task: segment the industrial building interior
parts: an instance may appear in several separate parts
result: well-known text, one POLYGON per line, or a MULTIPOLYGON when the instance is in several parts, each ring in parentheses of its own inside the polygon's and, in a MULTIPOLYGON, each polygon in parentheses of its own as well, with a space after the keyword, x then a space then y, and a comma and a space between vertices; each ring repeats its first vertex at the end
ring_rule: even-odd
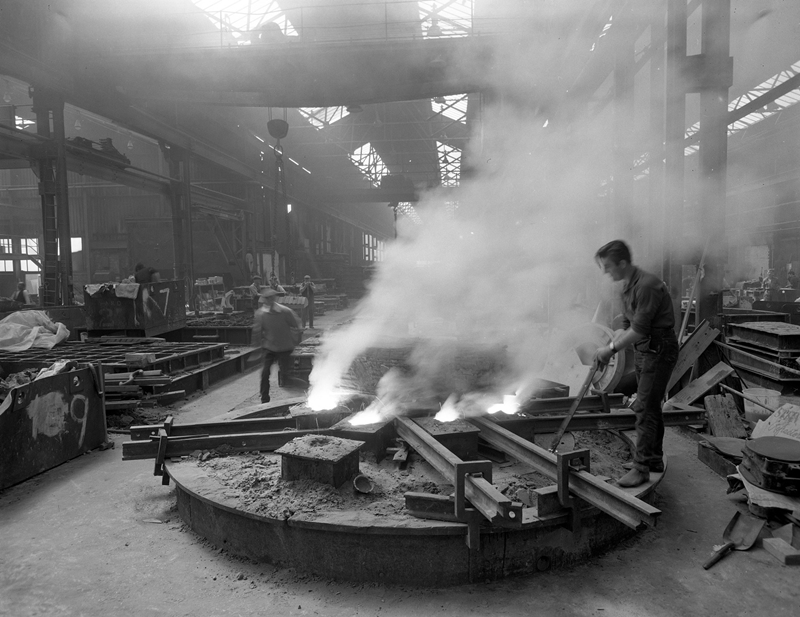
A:
POLYGON ((0 615, 620 615, 796 615, 800 599, 800 279, 800 3, 795 0, 88 0, 0 0, 0 530, 0 615), (617 296, 626 292, 597 250, 617 237, 631 246, 628 262, 661 280, 679 350, 660 401, 664 458, 636 487, 616 483, 639 460, 641 348, 616 349, 629 333, 617 296), (260 324, 272 293, 292 317, 292 349, 274 367, 260 324))

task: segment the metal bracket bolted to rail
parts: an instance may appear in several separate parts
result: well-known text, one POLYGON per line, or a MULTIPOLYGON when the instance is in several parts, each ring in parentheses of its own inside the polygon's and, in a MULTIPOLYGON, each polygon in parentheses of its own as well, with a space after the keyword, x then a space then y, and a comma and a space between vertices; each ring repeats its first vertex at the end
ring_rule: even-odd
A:
POLYGON ((174 418, 171 414, 163 421, 163 428, 159 428, 158 435, 159 442, 158 447, 158 452, 156 458, 154 470, 154 476, 162 476, 162 485, 169 485, 169 476, 163 466, 165 459, 168 440, 171 432, 174 418))
POLYGON ((465 491, 465 479, 468 474, 474 477, 481 477, 488 482, 492 483, 492 465, 491 461, 486 460, 482 461, 472 461, 455 463, 455 495, 454 493, 455 506, 454 515, 460 520, 466 520, 466 513, 467 509, 465 491))
POLYGON ((573 534, 579 533, 581 527, 580 510, 580 501, 570 495, 569 486, 570 471, 585 471, 590 474, 590 449, 581 449, 562 453, 556 452, 556 467, 557 493, 560 505, 570 510, 570 522, 569 527, 573 534))

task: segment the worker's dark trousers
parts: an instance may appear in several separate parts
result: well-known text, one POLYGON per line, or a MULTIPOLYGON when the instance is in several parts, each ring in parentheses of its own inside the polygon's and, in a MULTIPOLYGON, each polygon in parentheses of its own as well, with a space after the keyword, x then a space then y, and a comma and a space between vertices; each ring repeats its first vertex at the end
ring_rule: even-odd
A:
POLYGON ((287 365, 292 350, 277 352, 266 349, 262 349, 264 356, 260 384, 261 402, 265 403, 270 401, 270 385, 269 381, 272 364, 277 361, 280 369, 284 370, 287 365))
POLYGON ((635 365, 637 380, 637 396, 633 407, 636 419, 635 424, 637 443, 634 455, 634 466, 641 471, 646 471, 663 460, 663 448, 664 426, 662 412, 662 403, 672 371, 677 361, 678 351, 678 341, 672 328, 663 330, 654 330, 649 340, 642 341, 635 346, 635 365))
POLYGON ((305 327, 307 322, 310 328, 314 329, 314 308, 313 301, 309 301, 308 306, 303 307, 301 311, 302 319, 302 326, 305 327))

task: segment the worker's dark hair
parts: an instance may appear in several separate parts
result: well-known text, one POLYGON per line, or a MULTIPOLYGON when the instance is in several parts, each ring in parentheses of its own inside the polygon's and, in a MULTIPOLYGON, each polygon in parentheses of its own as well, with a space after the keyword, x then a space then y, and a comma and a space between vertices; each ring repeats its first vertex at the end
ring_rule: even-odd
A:
POLYGON ((19 281, 17 285, 18 289, 23 289, 26 287, 26 283, 22 281, 19 281))
POLYGON ((140 262, 139 262, 135 265, 134 270, 134 272, 136 272, 144 268, 144 265, 140 262))
POLYGON ((619 264, 623 259, 629 264, 632 262, 630 249, 624 241, 620 240, 614 240, 599 248, 595 256, 596 261, 606 258, 610 259, 615 264, 619 264))

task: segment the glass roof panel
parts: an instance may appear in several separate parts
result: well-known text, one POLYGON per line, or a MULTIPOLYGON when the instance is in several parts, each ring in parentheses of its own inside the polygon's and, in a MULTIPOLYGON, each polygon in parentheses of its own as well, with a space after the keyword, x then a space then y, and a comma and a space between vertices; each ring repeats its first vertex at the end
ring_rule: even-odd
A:
POLYGON ((443 115, 459 122, 465 123, 467 110, 468 98, 467 94, 451 95, 443 97, 437 97, 432 100, 432 108, 434 113, 443 115))
POLYGON ((364 176, 376 187, 380 187, 380 183, 382 176, 390 174, 388 169, 375 149, 367 142, 353 153, 348 155, 352 163, 357 166, 364 176))
POLYGON ((433 38, 447 38, 468 36, 472 31, 473 25, 473 0, 450 0, 445 2, 427 1, 418 1, 420 18, 425 36, 433 38))
POLYGON ((254 41, 254 36, 258 36, 261 30, 266 24, 273 23, 277 24, 284 35, 296 37, 297 33, 281 9, 278 0, 192 0, 193 4, 206 14, 210 21, 218 28, 222 28, 231 32, 233 37, 241 39, 240 44, 248 44, 254 41))
POLYGON ((445 187, 456 187, 460 185, 461 150, 447 145, 441 142, 437 142, 437 147, 439 159, 439 164, 441 180, 441 185, 445 187))
POLYGON ((348 115, 346 107, 342 106, 336 107, 321 107, 299 108, 299 112, 305 117, 307 121, 318 130, 326 128, 337 121, 348 115))

